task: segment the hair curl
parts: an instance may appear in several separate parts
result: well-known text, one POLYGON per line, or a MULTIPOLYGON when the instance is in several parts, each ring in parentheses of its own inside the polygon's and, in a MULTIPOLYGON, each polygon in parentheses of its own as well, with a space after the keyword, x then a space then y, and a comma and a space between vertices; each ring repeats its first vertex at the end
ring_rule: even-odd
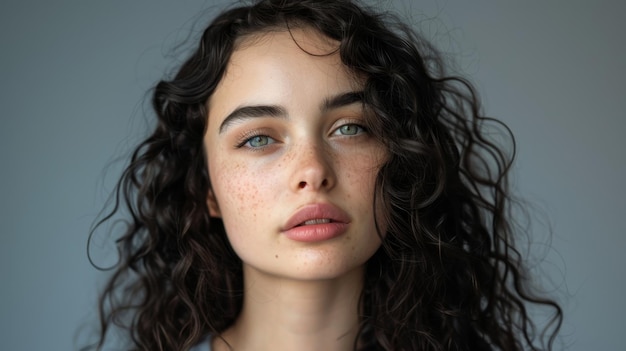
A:
POLYGON ((208 112, 206 103, 220 81, 233 51, 242 38, 272 30, 287 30, 295 26, 312 28, 339 42, 340 59, 351 71, 366 78, 363 93, 370 131, 386 145, 390 157, 378 173, 375 196, 382 209, 377 215, 377 223, 386 222, 383 245, 367 263, 365 286, 361 296, 363 311, 359 340, 369 350, 513 350, 551 348, 562 319, 562 311, 556 302, 532 294, 528 287, 521 256, 512 244, 516 230, 511 214, 512 200, 506 178, 515 153, 508 154, 490 137, 484 126, 497 125, 514 142, 509 130, 498 121, 482 116, 478 98, 469 82, 447 74, 438 52, 406 26, 389 14, 379 14, 351 1, 297 0, 263 0, 251 6, 234 8, 221 13, 205 30, 197 48, 172 79, 157 83, 152 101, 158 120, 153 133, 137 147, 117 186, 113 210, 98 223, 97 227, 125 208, 129 214, 127 228, 117 242, 121 259, 100 298, 100 339, 93 347, 100 350, 112 325, 128 330, 135 350, 187 350, 207 334, 218 335, 233 323, 241 309, 243 289, 241 262, 229 245, 221 220, 209 216, 206 199, 210 185, 203 147, 208 112), (537 330, 525 307, 528 302, 553 308, 554 316, 542 332, 537 330))

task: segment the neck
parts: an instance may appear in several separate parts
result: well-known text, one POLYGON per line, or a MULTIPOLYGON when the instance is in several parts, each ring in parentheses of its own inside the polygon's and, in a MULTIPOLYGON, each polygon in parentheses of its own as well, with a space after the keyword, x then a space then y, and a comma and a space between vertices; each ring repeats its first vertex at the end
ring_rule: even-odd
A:
MULTIPOLYGON (((308 281, 283 278, 265 274, 248 266, 244 266, 244 280, 245 288, 242 312, 232 327, 225 331, 222 336, 235 351, 260 350, 313 350, 340 351, 353 350, 359 327, 359 298, 363 285, 363 268, 361 267, 334 279, 308 281)), ((228 350, 227 344, 215 337, 214 346, 215 351, 228 350)))

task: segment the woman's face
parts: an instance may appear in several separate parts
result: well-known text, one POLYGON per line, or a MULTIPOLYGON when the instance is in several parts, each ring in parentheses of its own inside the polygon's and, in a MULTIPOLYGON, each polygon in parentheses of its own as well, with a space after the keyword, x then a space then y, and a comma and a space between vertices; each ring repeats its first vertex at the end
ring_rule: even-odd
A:
POLYGON ((292 30, 300 49, 287 31, 272 32, 244 40, 232 56, 225 75, 208 102, 208 128, 204 139, 212 188, 208 200, 212 215, 222 218, 230 243, 247 268, 262 273, 295 279, 327 279, 337 277, 362 267, 381 244, 374 225, 373 192, 376 175, 386 156, 383 145, 369 135, 364 126, 364 111, 359 97, 362 86, 347 70, 336 53, 324 56, 316 56, 303 52, 326 54, 336 49, 337 44, 311 31, 292 30))

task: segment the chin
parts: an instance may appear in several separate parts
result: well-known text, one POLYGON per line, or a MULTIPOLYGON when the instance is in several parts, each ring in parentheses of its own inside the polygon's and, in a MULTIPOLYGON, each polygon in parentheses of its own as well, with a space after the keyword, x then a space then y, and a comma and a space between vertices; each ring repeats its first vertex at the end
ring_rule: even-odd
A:
POLYGON ((334 252, 331 250, 315 250, 313 249, 298 253, 291 262, 292 263, 282 267, 289 270, 284 274, 299 280, 325 280, 341 278, 345 276, 358 275, 363 274, 365 264, 375 251, 373 250, 370 256, 369 252, 359 252, 360 256, 352 256, 353 252, 348 253, 342 252, 334 252))

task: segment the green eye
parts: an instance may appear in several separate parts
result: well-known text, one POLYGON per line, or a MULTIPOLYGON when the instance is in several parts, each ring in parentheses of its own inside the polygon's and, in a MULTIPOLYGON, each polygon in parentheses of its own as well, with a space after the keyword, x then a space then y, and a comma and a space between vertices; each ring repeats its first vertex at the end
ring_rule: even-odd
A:
POLYGON ((342 135, 356 135, 363 132, 364 130, 365 129, 361 126, 356 124, 345 124, 338 128, 338 133, 342 135))
POLYGON ((271 137, 264 135, 258 135, 245 140, 247 141, 243 144, 251 148, 257 148, 269 145, 270 144, 274 143, 274 141, 271 137))

